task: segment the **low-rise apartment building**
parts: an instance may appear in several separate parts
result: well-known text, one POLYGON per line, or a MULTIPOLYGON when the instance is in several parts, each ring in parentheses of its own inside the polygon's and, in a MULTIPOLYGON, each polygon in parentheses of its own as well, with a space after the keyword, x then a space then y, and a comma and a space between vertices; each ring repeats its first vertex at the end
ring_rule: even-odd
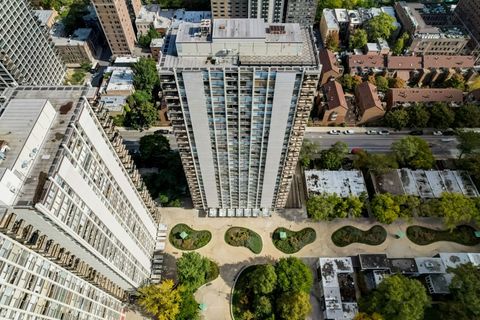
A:
POLYGON ((319 118, 322 119, 322 125, 326 126, 331 125, 339 125, 345 122, 345 118, 348 110, 348 106, 343 89, 340 83, 336 81, 330 81, 323 85, 323 100, 319 109, 319 118))
POLYGON ((385 113, 385 109, 380 99, 376 86, 368 82, 363 82, 355 88, 355 94, 357 106, 357 116, 358 124, 362 124, 376 120, 377 120, 383 117, 385 113))
POLYGON ((430 103, 439 102, 446 103, 453 106, 458 106, 463 103, 463 94, 462 90, 451 88, 392 88, 388 90, 386 100, 388 109, 401 106, 409 106, 416 103, 430 103))
POLYGON ((320 85, 323 85, 332 79, 336 79, 342 76, 343 72, 343 66, 339 62, 333 52, 327 49, 321 49, 319 53, 319 59, 322 66, 322 70, 321 74, 320 85))
POLYGON ((67 67, 79 67, 83 63, 89 63, 93 64, 95 55, 94 46, 92 42, 93 36, 93 30, 89 28, 78 28, 71 37, 56 36, 52 34, 52 41, 59 55, 67 67))

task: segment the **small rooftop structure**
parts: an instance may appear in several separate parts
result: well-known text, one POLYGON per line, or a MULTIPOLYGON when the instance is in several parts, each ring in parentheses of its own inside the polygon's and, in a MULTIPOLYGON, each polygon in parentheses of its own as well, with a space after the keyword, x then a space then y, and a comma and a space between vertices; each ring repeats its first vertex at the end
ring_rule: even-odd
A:
POLYGON ((128 95, 134 91, 133 78, 133 70, 128 67, 108 67, 105 73, 111 73, 108 83, 105 89, 105 93, 108 95, 128 95))
POLYGON ((113 64, 115 66, 121 67, 122 66, 130 66, 138 62, 139 61, 139 57, 121 56, 116 58, 113 64))
POLYGON ((360 263, 360 266, 362 270, 376 270, 389 269, 390 265, 386 254, 360 254, 358 255, 360 263))
POLYGON ((373 184, 377 193, 389 193, 398 195, 405 194, 417 196, 423 198, 437 198, 441 197, 442 193, 447 192, 459 193, 471 197, 478 197, 479 193, 476 187, 467 172, 462 171, 442 170, 444 171, 434 170, 421 170, 400 169, 396 170, 391 170, 383 174, 371 174, 373 184))
POLYGON ((305 170, 305 177, 309 196, 317 194, 336 194, 341 197, 347 197, 351 195, 355 196, 359 196, 362 194, 367 192, 365 182, 361 171, 356 170, 348 171, 310 170, 305 170))
POLYGON ((446 273, 444 274, 430 274, 426 276, 425 280, 427 287, 429 290, 430 294, 446 294, 450 293, 450 291, 449 287, 453 278, 453 275, 446 273))
POLYGON ((446 273, 446 269, 441 258, 421 257, 415 257, 415 262, 417 266, 419 275, 420 274, 442 274, 446 273))
POLYGON ((419 271, 416 264, 415 259, 411 258, 389 258, 388 260, 391 272, 393 273, 410 274, 415 274, 419 271))

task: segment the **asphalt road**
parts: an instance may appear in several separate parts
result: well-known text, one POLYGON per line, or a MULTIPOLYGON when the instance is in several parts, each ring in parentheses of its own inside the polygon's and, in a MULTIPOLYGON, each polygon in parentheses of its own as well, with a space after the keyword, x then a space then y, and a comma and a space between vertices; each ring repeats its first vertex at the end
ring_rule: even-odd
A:
MULTIPOLYGON (((361 148, 371 152, 384 153, 390 151, 392 143, 408 136, 408 134, 392 133, 386 136, 376 135, 367 135, 363 133, 359 133, 351 135, 332 135, 325 133, 306 132, 305 138, 318 143, 322 149, 327 149, 336 142, 342 141, 348 144, 349 148, 361 148)), ((445 136, 423 135, 419 137, 425 139, 429 144, 435 156, 439 158, 450 158, 459 156, 457 147, 458 143, 454 136, 445 136), (446 139, 453 141, 441 141, 446 139)))

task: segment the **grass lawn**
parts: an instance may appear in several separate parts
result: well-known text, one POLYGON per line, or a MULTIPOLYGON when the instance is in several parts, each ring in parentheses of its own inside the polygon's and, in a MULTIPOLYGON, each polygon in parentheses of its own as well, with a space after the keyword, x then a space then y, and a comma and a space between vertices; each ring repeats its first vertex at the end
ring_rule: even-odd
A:
POLYGON ((212 235, 210 231, 204 230, 199 231, 195 230, 184 224, 176 224, 172 229, 169 235, 169 240, 172 245, 176 248, 180 250, 195 250, 200 248, 208 244, 211 239, 212 235), (184 239, 180 236, 184 231, 188 236, 184 239))
POLYGON ((331 237, 332 241, 336 246, 340 247, 344 247, 349 245, 353 243, 360 243, 370 245, 380 245, 386 240, 387 232, 382 226, 376 225, 365 231, 361 230, 352 226, 345 226, 337 230, 333 233, 331 237))
POLYGON ((277 228, 272 235, 272 239, 274 244, 276 248, 284 253, 288 254, 292 254, 297 252, 307 245, 315 241, 316 237, 316 233, 314 229, 310 228, 306 228, 301 230, 297 232, 284 228, 277 228), (281 240, 280 233, 285 231, 286 238, 281 240))
POLYGON ((243 246, 251 250, 253 253, 258 254, 261 252, 263 246, 262 241, 260 235, 253 231, 249 229, 242 227, 231 227, 226 231, 225 236, 225 240, 229 245, 236 246, 243 246))
POLYGON ((468 246, 472 246, 480 244, 480 238, 475 238, 475 230, 473 227, 466 225, 461 225, 452 230, 436 230, 424 227, 418 226, 411 226, 407 228, 407 235, 408 239, 418 245, 427 245, 435 242, 442 241, 456 242, 457 243, 468 246))

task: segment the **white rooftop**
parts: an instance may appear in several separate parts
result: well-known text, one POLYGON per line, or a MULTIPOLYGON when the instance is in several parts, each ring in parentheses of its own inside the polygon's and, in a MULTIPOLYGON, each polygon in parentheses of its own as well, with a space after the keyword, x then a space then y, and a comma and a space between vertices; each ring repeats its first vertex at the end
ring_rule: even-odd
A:
POLYGON ((215 19, 213 22, 213 30, 212 34, 214 39, 264 39, 266 34, 265 29, 265 23, 263 19, 215 19))
POLYGON ((335 16, 335 11, 332 9, 324 9, 322 13, 323 16, 326 22, 328 29, 339 29, 339 26, 335 16))
POLYGON ((355 196, 359 196, 363 193, 367 192, 364 178, 362 172, 358 170, 346 171, 311 170, 305 170, 305 176, 307 187, 307 191, 309 195, 322 194, 336 194, 341 197, 345 198, 351 195, 355 196))
POLYGON ((124 56, 122 57, 117 57, 115 60, 114 65, 117 64, 133 64, 139 61, 139 57, 136 57, 124 56))
POLYGON ((134 91, 133 78, 133 70, 128 67, 108 67, 106 71, 108 73, 112 72, 109 81, 108 79, 108 84, 106 88, 107 93, 114 91, 134 91))
POLYGON ((444 264, 446 268, 455 268, 460 265, 463 264, 470 262, 470 259, 467 253, 439 253, 439 255, 444 264))
POLYGON ((438 274, 436 273, 442 274, 446 273, 446 268, 441 258, 421 257, 415 257, 414 259, 418 269, 418 273, 421 274, 438 274))
POLYGON ((33 10, 35 14, 40 22, 41 26, 46 26, 48 22, 55 13, 55 11, 53 10, 33 10))
POLYGON ((100 104, 103 104, 103 108, 104 106, 108 111, 113 112, 122 112, 124 108, 124 107, 127 103, 127 96, 109 96, 103 95, 100 99, 100 104))

